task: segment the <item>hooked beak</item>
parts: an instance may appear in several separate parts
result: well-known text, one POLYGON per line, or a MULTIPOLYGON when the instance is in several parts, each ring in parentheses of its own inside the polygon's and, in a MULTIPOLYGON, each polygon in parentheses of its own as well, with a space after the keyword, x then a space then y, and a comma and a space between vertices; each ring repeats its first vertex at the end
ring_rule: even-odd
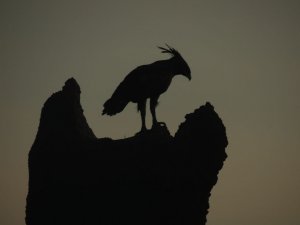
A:
POLYGON ((185 74, 185 75, 189 80, 190 82, 191 78, 191 73, 187 73, 189 74, 185 74))

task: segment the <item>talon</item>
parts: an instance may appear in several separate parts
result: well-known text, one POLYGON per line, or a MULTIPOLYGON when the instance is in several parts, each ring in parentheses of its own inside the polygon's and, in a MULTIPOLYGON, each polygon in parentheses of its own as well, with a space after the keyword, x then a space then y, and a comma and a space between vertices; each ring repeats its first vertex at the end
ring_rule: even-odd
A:
POLYGON ((158 122, 159 126, 160 126, 163 127, 161 126, 166 127, 166 123, 164 122, 158 122))
POLYGON ((167 126, 166 125, 166 123, 162 122, 157 122, 152 125, 152 129, 163 127, 167 126))
POLYGON ((147 131, 147 128, 146 127, 142 127, 142 128, 139 133, 143 133, 147 131))
POLYGON ((140 135, 144 134, 149 130, 145 128, 142 128, 140 131, 135 134, 136 135, 140 135))

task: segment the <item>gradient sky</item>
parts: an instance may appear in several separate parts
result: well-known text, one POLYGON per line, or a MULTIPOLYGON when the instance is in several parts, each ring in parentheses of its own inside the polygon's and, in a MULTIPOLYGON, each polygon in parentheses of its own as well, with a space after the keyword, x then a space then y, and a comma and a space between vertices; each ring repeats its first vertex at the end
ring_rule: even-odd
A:
MULTIPOLYGON (((207 0, 161 1, 111 1, 62 1, 27 1, 1 0, 0 5, 0 101, 1 108, 0 125, 0 225, 23 225, 28 178, 27 157, 37 131, 42 105, 51 94, 61 89, 66 79, 73 76, 82 88, 81 103, 90 126, 98 137, 124 138, 134 135, 140 128, 140 118, 136 111, 136 106, 131 104, 120 114, 113 117, 101 116, 102 105, 111 95, 124 76, 137 66, 170 57, 158 50, 156 46, 168 43, 179 51, 189 64, 192 72, 192 81, 179 76, 174 78, 169 90, 161 96, 157 111, 158 119, 166 122, 173 135, 186 114, 208 101, 212 103, 226 126, 229 142, 227 152, 229 156, 219 176, 219 180, 212 193, 207 225, 267 225, 300 224, 300 88, 300 1, 265 1, 261 0, 243 1, 234 0, 224 1, 207 0)), ((151 121, 149 116, 148 127, 151 121)))

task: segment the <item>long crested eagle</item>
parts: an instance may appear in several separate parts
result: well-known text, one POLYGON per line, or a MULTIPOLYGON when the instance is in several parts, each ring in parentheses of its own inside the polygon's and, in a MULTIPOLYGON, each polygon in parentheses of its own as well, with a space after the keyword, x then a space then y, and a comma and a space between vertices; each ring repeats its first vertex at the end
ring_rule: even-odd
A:
POLYGON ((155 109, 157 105, 159 96, 167 90, 172 80, 175 75, 182 75, 191 80, 191 72, 189 66, 177 50, 167 45, 167 47, 157 47, 164 53, 170 53, 171 58, 164 60, 160 60, 150 64, 139 66, 129 73, 116 89, 111 98, 104 103, 104 107, 102 115, 106 114, 111 116, 121 112, 129 102, 137 103, 141 116, 142 123, 141 132, 146 131, 145 117, 146 115, 146 102, 149 97, 150 99, 150 109, 153 121, 152 128, 160 125, 157 121, 155 109))

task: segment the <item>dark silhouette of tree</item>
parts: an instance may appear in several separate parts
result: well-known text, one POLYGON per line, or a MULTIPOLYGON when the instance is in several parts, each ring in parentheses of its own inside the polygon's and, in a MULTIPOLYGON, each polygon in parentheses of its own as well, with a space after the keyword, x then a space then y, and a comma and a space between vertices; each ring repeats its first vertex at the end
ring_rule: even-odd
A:
POLYGON ((138 110, 141 114, 142 123, 141 132, 146 131, 145 119, 146 113, 146 103, 148 98, 150 98, 150 109, 153 121, 152 129, 161 125, 157 122, 155 109, 157 105, 159 96, 167 90, 172 80, 175 75, 182 75, 186 77, 190 80, 191 78, 191 72, 188 65, 178 51, 167 45, 167 48, 162 47, 158 47, 164 53, 168 53, 172 55, 171 59, 157 61, 151 64, 139 66, 129 73, 116 89, 111 98, 104 103, 104 107, 102 115, 106 114, 112 116, 122 111, 130 101, 138 104, 138 110))

